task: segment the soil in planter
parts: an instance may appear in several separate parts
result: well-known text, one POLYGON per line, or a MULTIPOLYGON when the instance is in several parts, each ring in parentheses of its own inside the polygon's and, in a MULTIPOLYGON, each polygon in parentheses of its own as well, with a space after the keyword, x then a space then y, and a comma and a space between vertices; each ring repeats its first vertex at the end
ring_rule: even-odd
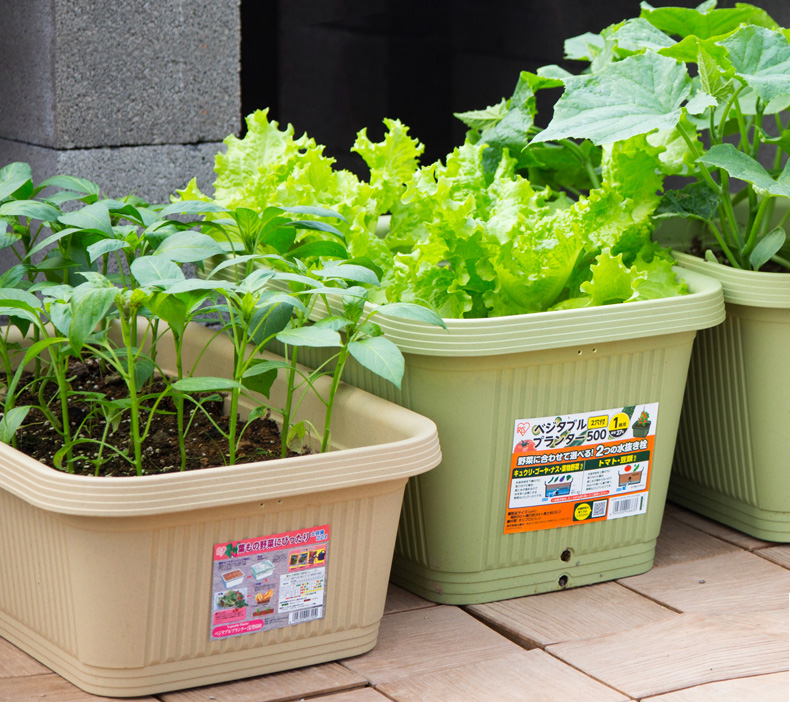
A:
MULTIPOLYGON (((694 237, 688 250, 688 253, 704 260, 707 249, 712 251, 718 263, 727 266, 731 266, 725 254, 721 251, 707 244, 699 237, 694 237)), ((788 273, 788 269, 780 264, 773 261, 769 261, 760 268, 760 272, 765 272, 788 273)))
MULTIPOLYGON (((195 414, 185 441, 187 459, 186 471, 225 465, 228 461, 228 442, 207 417, 206 413, 226 433, 230 418, 224 413, 224 401, 217 399, 203 402, 202 406, 207 412, 196 409, 192 402, 185 402, 185 426, 191 412, 195 414)), ((142 447, 143 473, 147 475, 180 471, 181 457, 179 449, 177 420, 172 399, 168 397, 160 403, 149 434, 142 447)), ((54 467, 54 456, 63 446, 60 436, 38 409, 32 409, 17 433, 17 448, 44 464, 54 467)), ((277 424, 267 416, 255 420, 245 429, 237 451, 236 464, 276 459, 281 457, 281 438, 277 424)), ((128 396, 126 386, 119 376, 102 374, 97 361, 73 362, 69 373, 72 390, 106 394, 107 399, 116 399, 128 396)), ((101 476, 136 476, 135 466, 105 446, 102 455, 101 476)), ((97 475, 95 461, 99 445, 86 443, 74 446, 73 455, 80 458, 72 465, 76 474, 97 475)), ((130 446, 130 419, 127 411, 116 430, 109 433, 105 442, 134 457, 130 446)), ((73 432, 80 426, 93 408, 77 394, 69 406, 69 416, 73 432)), ((105 425, 103 417, 99 414, 84 424, 80 437, 101 440, 105 425)), ((164 389, 164 381, 155 379, 140 394, 157 393, 164 389)), ((38 404, 38 398, 23 394, 16 405, 38 404)), ((143 409, 140 414, 141 433, 150 414, 143 409)), ((56 392, 56 385, 50 382, 45 392, 49 398, 56 392)), ((49 405, 59 419, 59 405, 57 401, 49 405)), ((208 398, 212 393, 199 393, 196 398, 208 398)), ((237 425, 237 434, 245 426, 241 419, 237 425)), ((143 402, 144 407, 153 405, 152 400, 143 402)), ((33 379, 29 376, 23 380, 22 385, 33 379)), ((299 455, 289 449, 288 456, 299 455)))

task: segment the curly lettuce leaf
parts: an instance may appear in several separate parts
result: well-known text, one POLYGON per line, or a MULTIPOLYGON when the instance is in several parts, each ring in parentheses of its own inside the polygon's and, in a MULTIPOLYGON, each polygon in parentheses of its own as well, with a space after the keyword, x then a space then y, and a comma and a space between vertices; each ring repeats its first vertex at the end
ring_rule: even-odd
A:
POLYGON ((403 184, 409 180, 419 166, 419 158, 424 150, 424 145, 417 140, 408 136, 409 129, 398 120, 384 119, 387 130, 383 142, 373 144, 367 136, 367 129, 361 129, 351 150, 359 154, 365 161, 371 172, 370 180, 371 196, 375 197, 379 212, 390 212, 402 195, 403 184))
MULTIPOLYGON (((324 147, 306 135, 296 138, 292 124, 280 129, 278 122, 268 119, 268 110, 258 110, 247 117, 247 133, 240 139, 231 135, 225 139, 226 151, 215 157, 214 201, 230 209, 247 208, 259 213, 271 206, 287 207, 308 206, 332 209, 345 218, 338 226, 345 238, 349 254, 355 258, 366 258, 386 271, 391 271, 393 252, 375 233, 379 216, 399 208, 406 181, 410 180, 419 166, 418 159, 425 147, 416 139, 409 137, 407 127, 397 120, 384 119, 386 131, 382 142, 370 141, 365 130, 360 131, 351 150, 360 154, 371 170, 370 181, 361 180, 351 172, 335 168, 335 159, 324 155, 324 147)), ((183 199, 211 200, 192 182, 178 194, 183 199)), ((318 240, 326 236, 313 230, 302 230, 296 242, 318 240)))
POLYGON ((646 280, 647 272, 634 271, 623 263, 622 254, 612 255, 610 248, 605 248, 597 258, 595 264, 591 266, 592 278, 581 285, 582 292, 589 296, 591 305, 602 305, 622 303, 633 299, 638 282, 646 280))
POLYGON ((539 190, 515 171, 515 161, 504 152, 493 180, 488 185, 483 170, 483 145, 467 142, 448 157, 447 164, 436 163, 415 173, 387 240, 405 240, 408 228, 420 222, 420 235, 410 251, 395 256, 393 283, 387 291, 388 300, 427 301, 444 316, 467 317, 511 315, 640 299, 665 294, 680 294, 671 270, 671 260, 658 257, 650 240, 653 225, 650 217, 658 205, 662 181, 659 158, 665 147, 650 145, 643 135, 609 147, 603 164, 603 184, 575 203, 545 188, 539 190), (652 287, 645 287, 640 297, 639 287, 655 276, 652 287))

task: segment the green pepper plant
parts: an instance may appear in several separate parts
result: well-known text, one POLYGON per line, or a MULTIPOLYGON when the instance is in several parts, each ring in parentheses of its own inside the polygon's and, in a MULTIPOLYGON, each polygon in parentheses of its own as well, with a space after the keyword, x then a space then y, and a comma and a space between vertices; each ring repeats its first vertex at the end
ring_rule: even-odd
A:
MULTIPOLYGON (((0 368, 5 379, 0 398, 0 441, 12 444, 35 408, 58 435, 62 446, 53 459, 57 468, 72 472, 88 463, 99 476, 108 455, 120 456, 138 476, 147 472, 143 448, 156 430, 158 417, 175 413, 182 471, 187 467, 185 439, 197 414, 203 411, 228 444, 227 463, 235 464, 243 434, 252 421, 274 409, 283 412, 283 457, 294 439, 307 433, 307 420, 295 421, 300 403, 321 375, 333 375, 328 396, 321 398, 327 408, 321 450, 330 449, 332 411, 344 365, 351 355, 376 373, 398 384, 403 373, 403 356, 370 319, 381 311, 442 325, 442 319, 418 305, 394 305, 366 310, 367 287, 379 284, 374 271, 351 261, 308 267, 299 259, 294 234, 297 229, 316 229, 343 238, 332 226, 316 219, 296 220, 283 208, 267 208, 262 214, 201 201, 178 201, 166 206, 102 198, 91 185, 64 177, 48 185, 92 190, 80 207, 64 213, 62 203, 82 200, 63 190, 48 198, 32 185, 28 169, 17 166, 0 170, 0 179, 12 183, 0 191, 0 222, 6 222, 5 247, 13 247, 21 262, 0 279, 0 314, 9 320, 0 333, 0 368), (191 323, 212 320, 231 341, 234 352, 229 378, 199 376, 195 371, 205 348, 189 368, 184 360, 184 340, 191 323), (126 393, 119 398, 73 388, 75 362, 97 364, 122 384, 126 393), (227 252, 233 256, 211 273, 231 265, 247 272, 233 281, 187 278, 184 267, 227 252), (297 348, 304 346, 335 347, 335 357, 314 372, 297 364, 297 348), (287 406, 275 409, 262 402, 279 372, 287 373, 287 406), (222 429, 206 411, 206 403, 219 397, 218 393, 229 393, 229 425, 222 429), (243 240, 228 235, 227 244, 192 229, 195 216, 211 217, 217 230, 229 229, 243 240), (176 373, 169 377, 159 365, 157 345, 173 343, 176 373), (120 449, 106 441, 123 420, 129 424, 129 445, 120 449), (286 345, 286 357, 279 361, 260 354, 275 339, 286 345), (246 396, 258 405, 239 423, 240 402, 246 396), (34 256, 48 244, 51 248, 43 261, 57 261, 54 265, 34 263, 34 256), (76 419, 71 409, 78 399, 89 409, 76 419), (333 313, 331 299, 342 299, 343 314, 333 313), (259 254, 261 241, 282 253, 259 254), (13 328, 30 343, 11 341, 13 328), (254 270, 256 259, 268 266, 254 270), (32 379, 24 373, 35 363, 32 379)), ((309 208, 311 217, 338 218, 331 210, 309 208)), ((340 244, 320 250, 338 257, 343 250, 340 244)), ((307 250, 314 257, 321 254, 314 245, 307 250)))

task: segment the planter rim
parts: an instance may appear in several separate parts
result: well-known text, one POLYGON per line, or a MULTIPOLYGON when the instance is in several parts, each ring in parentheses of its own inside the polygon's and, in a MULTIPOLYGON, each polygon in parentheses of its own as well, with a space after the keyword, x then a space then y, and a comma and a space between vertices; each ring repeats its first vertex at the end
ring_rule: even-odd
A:
MULTIPOLYGON (((104 517, 131 517, 171 513, 348 488, 404 478, 424 472, 438 465, 441 459, 436 425, 428 418, 364 391, 342 383, 335 400, 336 413, 345 412, 351 407, 362 416, 378 417, 385 412, 401 439, 377 444, 373 436, 369 445, 281 459, 157 475, 121 477, 96 477, 66 473, 45 465, 8 445, 0 443, 0 487, 36 507, 68 515, 104 517)), ((315 383, 320 390, 326 391, 331 380, 325 376, 315 383)), ((213 334, 209 329, 195 329, 196 334, 213 334)))
POLYGON ((685 253, 673 251, 673 255, 683 269, 706 275, 720 282, 722 286, 725 302, 747 306, 777 308, 790 308, 790 273, 741 270, 685 253))
POLYGON ((387 337, 405 353, 454 357, 499 355, 591 344, 699 330, 720 324, 726 318, 721 283, 698 272, 675 267, 689 285, 688 295, 604 306, 541 312, 530 314, 473 319, 445 319, 447 330, 424 323, 388 316, 383 313, 374 317, 387 337))

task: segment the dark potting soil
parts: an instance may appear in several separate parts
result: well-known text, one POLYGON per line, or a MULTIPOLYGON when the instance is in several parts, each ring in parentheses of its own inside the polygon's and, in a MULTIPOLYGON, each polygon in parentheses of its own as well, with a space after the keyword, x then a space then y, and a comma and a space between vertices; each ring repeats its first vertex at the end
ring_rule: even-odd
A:
MULTIPOLYGON (((688 253, 704 260, 706 252, 711 247, 703 243, 699 237, 694 237, 688 250, 688 253)), ((760 269, 761 272, 766 272, 789 273, 788 269, 781 265, 773 261, 767 261, 760 269)), ((717 249, 712 249, 718 263, 726 266, 730 265, 725 254, 721 251, 717 249)))
MULTIPOLYGON (((228 465, 228 442, 206 416, 207 413, 223 431, 227 432, 229 421, 221 398, 202 402, 203 412, 190 401, 185 403, 185 427, 192 420, 185 438, 187 460, 185 471, 228 465)), ((143 475, 178 472, 182 469, 178 438, 178 423, 172 398, 168 397, 159 404, 148 435, 142 445, 143 475)), ((62 439, 40 410, 32 409, 17 433, 17 448, 44 464, 54 468, 56 454, 63 446, 62 439)), ((262 461, 280 458, 281 438, 277 424, 267 416, 252 421, 243 433, 236 457, 236 464, 262 461)), ((104 393, 110 400, 128 397, 126 385, 118 375, 102 373, 99 362, 92 360, 72 363, 68 372, 72 389, 77 392, 104 393)), ((88 475, 115 476, 136 476, 135 466, 107 446, 101 452, 102 465, 96 473, 96 463, 100 446, 94 443, 81 443, 73 447, 73 473, 88 475)), ((69 416, 72 433, 82 426, 79 436, 101 441, 105 427, 105 421, 100 412, 88 417, 96 407, 95 402, 76 394, 69 404, 69 416)), ((122 416, 117 429, 109 431, 104 441, 133 459, 134 452, 130 445, 130 418, 127 410, 122 416)), ((50 382, 45 389, 45 396, 52 399, 49 406, 54 415, 60 419, 60 401, 53 398, 57 386, 50 382)), ((161 379, 154 379, 138 393, 144 395, 162 392, 165 386, 161 379)), ((141 434, 149 417, 153 399, 141 401, 142 408, 139 416, 141 434)), ((17 406, 37 404, 39 399, 24 393, 17 402, 17 406)), ((216 393, 196 393, 195 398, 219 397, 216 393)), ((245 424, 240 419, 237 424, 237 438, 245 424)), ((21 387, 33 379, 32 375, 23 380, 21 387)), ((298 455, 289 449, 288 456, 298 455)))

